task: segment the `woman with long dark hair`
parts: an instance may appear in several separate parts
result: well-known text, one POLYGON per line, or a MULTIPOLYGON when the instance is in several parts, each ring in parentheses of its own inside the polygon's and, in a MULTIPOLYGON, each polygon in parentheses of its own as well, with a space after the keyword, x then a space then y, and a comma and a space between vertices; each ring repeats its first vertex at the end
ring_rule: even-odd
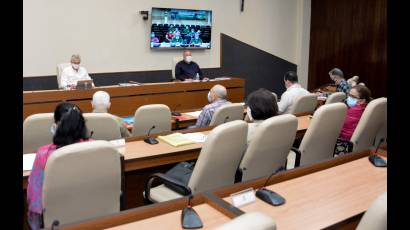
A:
POLYGON ((28 221, 32 230, 43 228, 42 219, 43 208, 42 205, 42 190, 45 166, 48 158, 57 149, 71 144, 90 140, 84 118, 80 109, 75 105, 67 102, 63 102, 58 104, 54 112, 54 123, 50 130, 53 134, 53 143, 40 147, 36 153, 36 155, 31 173, 28 182, 27 190, 28 212, 28 221))

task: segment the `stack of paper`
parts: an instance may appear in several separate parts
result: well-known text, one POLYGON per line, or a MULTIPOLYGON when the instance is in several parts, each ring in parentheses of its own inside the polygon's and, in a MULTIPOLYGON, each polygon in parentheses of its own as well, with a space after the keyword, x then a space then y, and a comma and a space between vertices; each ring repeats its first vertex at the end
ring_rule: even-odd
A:
POLYGON ((32 170, 32 169, 34 162, 36 154, 34 153, 30 153, 26 154, 23 154, 23 171, 32 170))
POLYGON ((188 133, 184 134, 185 137, 197 143, 201 143, 205 142, 205 141, 207 137, 208 136, 203 134, 203 133, 198 132, 196 133, 188 133))
POLYGON ((183 135, 185 134, 178 133, 174 133, 166 136, 158 136, 158 140, 159 139, 175 147, 181 146, 183 145, 192 144, 196 142, 188 138, 183 135))
POLYGON ((200 110, 198 111, 185 113, 183 114, 187 115, 197 118, 198 118, 200 114, 202 111, 200 110))

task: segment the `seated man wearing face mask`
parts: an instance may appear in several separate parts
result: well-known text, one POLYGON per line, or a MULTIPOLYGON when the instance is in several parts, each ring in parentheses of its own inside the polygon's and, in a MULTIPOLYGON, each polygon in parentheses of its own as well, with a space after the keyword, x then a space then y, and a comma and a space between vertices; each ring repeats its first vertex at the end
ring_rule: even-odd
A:
POLYGON ((214 86, 213 86, 209 92, 208 95, 208 100, 210 104, 206 105, 202 110, 202 111, 199 116, 195 125, 190 127, 191 128, 198 128, 205 127, 209 125, 212 119, 212 117, 216 110, 223 105, 232 103, 226 100, 227 92, 226 88, 223 86, 218 84, 214 86))
POLYGON ((193 62, 192 59, 192 55, 190 51, 187 50, 183 51, 183 60, 177 63, 175 67, 175 78, 181 81, 192 81, 198 73, 200 81, 201 80, 208 80, 208 78, 204 78, 202 74, 202 72, 197 63, 193 62))
POLYGON ((67 67, 62 71, 61 78, 61 87, 64 88, 73 87, 77 85, 77 81, 82 80, 91 80, 91 78, 88 74, 86 69, 80 65, 81 60, 80 55, 76 54, 73 54, 71 58, 71 66, 67 67))

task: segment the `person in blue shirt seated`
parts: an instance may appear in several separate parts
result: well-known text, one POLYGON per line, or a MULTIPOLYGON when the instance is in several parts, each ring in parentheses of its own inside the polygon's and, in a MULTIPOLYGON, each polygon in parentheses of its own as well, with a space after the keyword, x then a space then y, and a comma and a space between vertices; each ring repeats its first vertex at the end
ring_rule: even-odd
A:
POLYGON ((192 55, 190 51, 188 50, 184 50, 183 53, 183 60, 182 60, 176 64, 175 69, 175 76, 177 80, 184 81, 191 81, 195 78, 198 73, 199 76, 199 80, 209 80, 208 78, 204 78, 201 70, 197 63, 193 62, 192 59, 192 55))
POLYGON ((210 89, 210 90, 207 97, 210 104, 206 105, 202 110, 199 116, 195 125, 193 126, 188 127, 190 128, 199 128, 209 126, 209 125, 216 110, 223 105, 229 104, 232 103, 226 100, 227 92, 226 88, 223 86, 218 84, 214 86, 210 89))
POLYGON ((329 73, 330 78, 334 81, 337 86, 337 92, 343 92, 347 94, 350 91, 350 87, 348 83, 344 78, 343 72, 339 69, 337 68, 333 68, 329 73))

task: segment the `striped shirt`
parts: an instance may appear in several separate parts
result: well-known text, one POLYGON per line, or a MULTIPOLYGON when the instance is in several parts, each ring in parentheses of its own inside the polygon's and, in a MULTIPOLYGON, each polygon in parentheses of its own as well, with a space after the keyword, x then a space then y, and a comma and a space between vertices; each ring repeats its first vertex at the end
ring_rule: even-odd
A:
POLYGON ((216 110, 217 109, 223 105, 232 103, 224 99, 218 99, 212 103, 205 106, 199 116, 197 120, 196 125, 191 128, 196 128, 205 127, 209 125, 212 119, 212 117, 216 110))

